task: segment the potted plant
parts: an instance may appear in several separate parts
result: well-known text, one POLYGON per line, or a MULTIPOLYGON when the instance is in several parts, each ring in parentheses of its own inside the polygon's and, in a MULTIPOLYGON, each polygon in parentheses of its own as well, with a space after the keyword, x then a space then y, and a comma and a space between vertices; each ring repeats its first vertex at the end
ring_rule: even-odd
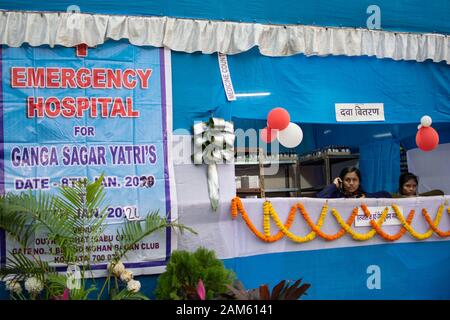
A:
MULTIPOLYGON (((0 269, 0 279, 4 280, 11 297, 17 299, 89 299, 97 289, 95 282, 89 285, 86 280, 91 277, 91 251, 98 245, 100 236, 105 230, 106 207, 103 203, 105 194, 102 184, 103 174, 96 182, 83 181, 72 187, 61 187, 57 195, 51 195, 41 192, 34 196, 31 192, 18 194, 8 193, 0 198, 0 225, 20 246, 21 250, 9 255, 6 265, 0 269), (59 250, 48 248, 51 255, 60 256, 64 262, 73 272, 59 273, 37 254, 26 252, 32 237, 37 232, 43 232, 59 250)), ((140 282, 132 278, 133 274, 125 268, 121 260, 133 246, 149 235, 167 227, 176 228, 182 232, 186 230, 196 233, 191 229, 160 216, 157 211, 153 211, 141 221, 127 221, 117 232, 118 246, 113 246, 113 253, 108 261, 108 276, 97 296, 99 300, 106 289, 110 299, 148 299, 140 291, 140 282)))
POLYGON ((203 248, 199 248, 195 252, 181 251, 173 251, 167 266, 166 271, 159 276, 155 293, 158 299, 185 300, 183 299, 215 299, 219 298, 221 294, 227 292, 227 285, 231 285, 235 278, 234 272, 224 267, 223 262, 216 257, 214 251, 203 248))

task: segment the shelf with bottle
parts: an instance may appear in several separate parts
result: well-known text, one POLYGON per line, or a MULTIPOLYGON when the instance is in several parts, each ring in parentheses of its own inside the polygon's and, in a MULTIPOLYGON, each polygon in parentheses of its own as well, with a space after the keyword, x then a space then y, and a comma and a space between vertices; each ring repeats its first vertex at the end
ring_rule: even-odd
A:
MULTIPOLYGON (((265 160, 261 163, 264 165, 277 164, 294 164, 298 161, 296 160, 265 160)), ((244 166, 259 165, 259 162, 251 161, 245 162, 234 162, 235 166, 244 166)))
MULTIPOLYGON (((274 154, 262 155, 261 161, 263 165, 277 164, 295 164, 298 160, 298 155, 293 153, 283 153, 279 154, 274 154)), ((252 165, 256 165, 260 164, 257 155, 247 155, 245 156, 237 156, 235 159, 235 165, 238 166, 252 165)))
POLYGON ((248 194, 247 193, 251 194, 256 193, 261 193, 262 189, 260 188, 238 188, 237 190, 236 188, 236 193, 244 193, 248 194))
POLYGON ((268 154, 264 154, 262 149, 241 149, 236 153, 235 162, 236 186, 236 193, 241 195, 252 194, 256 194, 260 197, 266 197, 268 192, 278 196, 286 196, 299 195, 300 191, 298 180, 298 155, 294 153, 268 154), (279 169, 275 167, 275 171, 271 170, 271 166, 279 165, 279 169))
POLYGON ((318 149, 315 150, 306 154, 301 155, 299 159, 302 162, 309 160, 322 158, 326 156, 330 157, 335 156, 347 156, 352 155, 351 149, 349 147, 345 146, 335 146, 331 145, 326 147, 318 149))
POLYGON ((292 192, 296 192, 300 191, 300 188, 268 188, 264 190, 266 191, 264 192, 269 193, 277 193, 292 192))
POLYGON ((331 183, 335 175, 335 170, 341 170, 343 166, 356 164, 359 158, 359 153, 352 153, 352 151, 349 147, 343 146, 328 146, 328 147, 316 150, 300 157, 299 163, 300 169, 301 191, 302 196, 307 193, 313 196, 331 183))

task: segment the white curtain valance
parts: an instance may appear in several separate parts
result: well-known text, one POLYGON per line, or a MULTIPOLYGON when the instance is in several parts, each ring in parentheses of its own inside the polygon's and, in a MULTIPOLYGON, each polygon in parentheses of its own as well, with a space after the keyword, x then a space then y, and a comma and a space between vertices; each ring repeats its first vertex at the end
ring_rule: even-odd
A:
POLYGON ((267 56, 288 56, 301 53, 309 56, 316 55, 375 56, 379 58, 390 58, 396 60, 413 60, 421 62, 430 59, 435 62, 445 61, 450 64, 450 45, 449 36, 441 34, 420 34, 349 28, 335 28, 299 25, 269 25, 254 23, 243 23, 172 18, 166 17, 143 17, 72 13, 50 13, 1 11, 0 16, 0 34, 1 44, 18 47, 25 43, 35 46, 43 45, 72 47, 84 43, 91 47, 99 45, 110 39, 116 40, 127 39, 134 45, 147 45, 157 47, 166 47, 172 50, 190 53, 198 51, 208 54, 219 52, 226 54, 238 54, 258 45, 260 53, 267 56))

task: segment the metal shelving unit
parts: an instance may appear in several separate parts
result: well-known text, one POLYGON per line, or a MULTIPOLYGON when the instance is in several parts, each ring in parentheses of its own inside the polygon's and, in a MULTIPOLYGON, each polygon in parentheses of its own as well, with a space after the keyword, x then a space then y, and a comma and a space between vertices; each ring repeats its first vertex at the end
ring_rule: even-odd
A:
POLYGON ((237 195, 247 196, 252 194, 262 198, 272 195, 278 197, 283 196, 291 196, 292 192, 296 196, 300 196, 300 191, 298 161, 297 159, 280 159, 282 160, 265 159, 263 154, 262 149, 252 148, 237 148, 236 151, 238 154, 249 153, 257 154, 258 161, 235 161, 235 172, 236 176, 241 176, 249 174, 257 175, 259 178, 259 188, 238 188, 236 191, 237 195), (284 170, 284 186, 279 188, 275 187, 267 188, 264 186, 269 178, 265 172, 265 167, 275 164, 279 165, 282 170, 284 170), (291 178, 293 178, 294 182, 293 185, 289 183, 291 178), (295 167, 294 171, 289 169, 295 167), (291 170, 295 176, 292 177, 291 170))
POLYGON ((254 155, 256 154, 258 161, 235 161, 235 176, 243 176, 244 174, 251 173, 259 177, 259 188, 240 188, 236 189, 236 194, 245 196, 252 195, 256 195, 262 198, 265 197, 264 182, 263 162, 262 153, 262 149, 258 148, 236 148, 235 151, 238 154, 250 154, 254 155))
POLYGON ((300 191, 300 188, 279 188, 271 189, 273 188, 268 188, 264 191, 268 193, 281 192, 296 192, 300 191))
POLYGON ((315 193, 323 189, 326 185, 331 184, 333 179, 332 174, 331 166, 338 163, 351 160, 359 159, 359 154, 353 154, 331 153, 326 153, 318 156, 307 158, 300 159, 299 162, 300 169, 307 166, 323 166, 322 170, 324 175, 324 179, 325 185, 316 186, 303 188, 300 185, 301 193, 315 193))

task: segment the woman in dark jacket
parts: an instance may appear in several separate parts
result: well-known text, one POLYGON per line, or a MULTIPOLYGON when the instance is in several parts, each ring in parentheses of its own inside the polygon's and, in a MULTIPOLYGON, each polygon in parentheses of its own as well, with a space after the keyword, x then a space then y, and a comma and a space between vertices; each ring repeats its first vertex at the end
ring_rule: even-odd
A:
POLYGON ((391 198, 391 194, 385 191, 381 191, 372 193, 368 193, 364 191, 361 185, 361 175, 359 169, 355 167, 347 167, 343 169, 338 177, 334 179, 333 183, 324 188, 322 191, 317 194, 316 198, 385 198, 391 198))

